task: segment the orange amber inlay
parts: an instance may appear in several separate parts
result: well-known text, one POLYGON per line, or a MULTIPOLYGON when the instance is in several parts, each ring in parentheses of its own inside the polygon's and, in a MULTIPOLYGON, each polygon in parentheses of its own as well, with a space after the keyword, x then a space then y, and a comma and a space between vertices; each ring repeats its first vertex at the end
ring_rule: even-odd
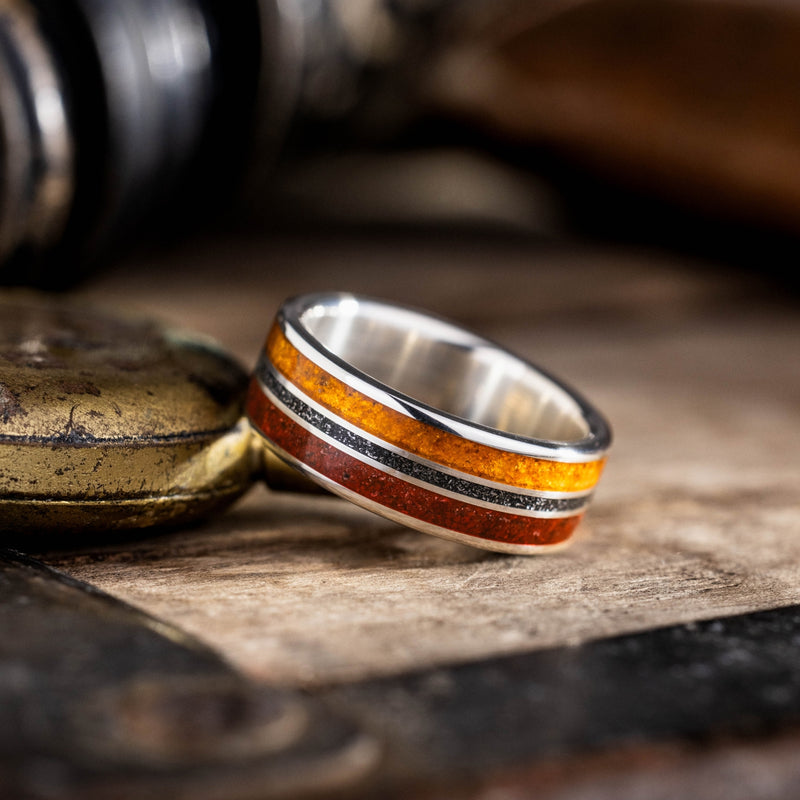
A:
POLYGON ((385 406, 339 380, 308 359, 289 342, 276 324, 270 332, 266 345, 266 351, 273 365, 290 381, 310 397, 356 427, 408 452, 436 463, 474 476, 511 486, 541 491, 579 491, 591 489, 599 478, 606 459, 602 459, 581 463, 565 463, 526 456, 470 441, 457 435, 426 424, 385 406))

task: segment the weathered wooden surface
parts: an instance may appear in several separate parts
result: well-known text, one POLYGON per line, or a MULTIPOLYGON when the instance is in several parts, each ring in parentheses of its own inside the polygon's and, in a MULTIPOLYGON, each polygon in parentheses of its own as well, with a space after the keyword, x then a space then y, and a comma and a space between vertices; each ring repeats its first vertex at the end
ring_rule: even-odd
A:
POLYGON ((757 278, 654 252, 544 246, 533 242, 470 239, 300 239, 193 243, 150 260, 131 263, 94 280, 81 291, 94 299, 147 311, 169 322, 215 336, 251 367, 278 303, 288 295, 316 289, 348 289, 422 306, 466 324, 550 369, 591 397, 612 421, 617 441, 594 503, 570 550, 533 559, 492 555, 413 533, 332 498, 273 494, 258 486, 230 512, 201 526, 138 540, 83 543, 45 553, 48 562, 196 635, 253 677, 289 685, 322 686, 442 664, 458 663, 660 626, 800 602, 800 363, 796 356, 800 330, 798 299, 757 278))

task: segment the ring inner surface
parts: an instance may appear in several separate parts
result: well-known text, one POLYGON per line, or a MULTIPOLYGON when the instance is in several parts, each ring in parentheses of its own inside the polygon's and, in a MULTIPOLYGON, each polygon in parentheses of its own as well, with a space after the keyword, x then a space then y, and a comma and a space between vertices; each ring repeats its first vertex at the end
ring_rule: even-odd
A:
POLYGON ((361 300, 350 299, 336 306, 314 306, 301 315, 301 323, 323 347, 351 366, 389 388, 445 413, 501 432, 529 438, 569 443, 582 439, 591 432, 580 407, 567 392, 524 362, 479 338, 446 323, 407 310, 361 300))

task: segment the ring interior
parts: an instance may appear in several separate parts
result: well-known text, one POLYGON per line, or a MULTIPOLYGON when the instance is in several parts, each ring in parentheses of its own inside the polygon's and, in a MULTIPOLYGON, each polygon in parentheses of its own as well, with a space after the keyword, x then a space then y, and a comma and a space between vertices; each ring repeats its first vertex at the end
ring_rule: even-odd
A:
POLYGON ((591 433, 581 407, 564 389, 530 365, 492 344, 454 326, 420 313, 357 298, 339 298, 337 303, 312 305, 300 314, 300 322, 322 346, 352 367, 395 391, 442 412, 497 431, 527 438, 568 443, 577 442, 591 433))

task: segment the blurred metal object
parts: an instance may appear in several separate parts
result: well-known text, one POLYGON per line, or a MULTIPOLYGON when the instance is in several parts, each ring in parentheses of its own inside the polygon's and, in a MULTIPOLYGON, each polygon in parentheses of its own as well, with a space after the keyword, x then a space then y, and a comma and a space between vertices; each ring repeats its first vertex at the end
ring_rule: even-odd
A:
POLYGON ((382 2, 342 3, 323 0, 246 0, 233 6, 223 0, 2 0, 0 20, 0 87, 3 140, 1 282, 8 284, 41 284, 57 288, 73 284, 83 271, 127 241, 153 229, 181 230, 224 206, 233 191, 263 193, 277 154, 304 119, 315 125, 354 114, 376 63, 385 66, 392 38, 403 25, 402 5, 382 2))
POLYGON ((74 141, 64 102, 62 81, 52 54, 38 27, 33 11, 24 0, 7 0, 0 8, 0 177, 0 259, 5 260, 18 248, 27 247, 39 250, 53 246, 62 235, 74 190, 74 141))
POLYGON ((18 209, 15 215, 4 214, 4 265, 0 274, 4 283, 70 285, 86 267, 128 237, 137 236, 167 211, 177 222, 194 211, 190 200, 201 181, 194 168, 206 163, 204 177, 211 192, 223 181, 208 153, 230 151, 223 163, 235 162, 236 140, 245 138, 246 116, 252 101, 246 85, 255 86, 259 43, 256 8, 246 3, 234 16, 215 0, 3 0, 1 22, 6 59, 2 74, 4 130, 19 129, 25 121, 30 130, 5 136, 2 180, 7 208, 18 209), (29 188, 11 174, 25 162, 27 148, 38 148, 30 158, 36 179, 42 182, 53 172, 70 176, 73 184, 45 207, 55 234, 44 238, 31 233, 43 211, 28 199, 29 188), (41 157, 51 139, 62 144, 58 153, 74 151, 74 160, 41 157))
POLYGON ((320 692, 359 717, 386 742, 386 758, 359 799, 378 797, 475 800, 539 798, 550 800, 633 800, 682 797, 796 798, 800 781, 797 757, 800 691, 796 668, 800 647, 800 606, 788 607, 644 631, 580 644, 377 678, 320 692))
POLYGON ((512 164, 566 161, 577 174, 593 175, 704 215, 800 231, 800 200, 794 175, 800 164, 796 86, 800 71, 800 16, 795 5, 777 0, 755 3, 720 0, 469 0, 221 0, 1 0, 0 11, 0 125, 3 173, 0 177, 0 282, 66 286, 130 241, 157 235, 178 235, 232 206, 268 205, 275 167, 320 155, 371 147, 385 151, 424 128, 433 140, 491 150, 512 164))
POLYGON ((235 671, 215 652, 182 631, 21 554, 0 550, 0 793, 9 798, 165 798, 185 797, 232 800, 240 798, 326 797, 364 778, 381 755, 378 742, 357 724, 320 702, 280 688, 255 685, 235 671))

